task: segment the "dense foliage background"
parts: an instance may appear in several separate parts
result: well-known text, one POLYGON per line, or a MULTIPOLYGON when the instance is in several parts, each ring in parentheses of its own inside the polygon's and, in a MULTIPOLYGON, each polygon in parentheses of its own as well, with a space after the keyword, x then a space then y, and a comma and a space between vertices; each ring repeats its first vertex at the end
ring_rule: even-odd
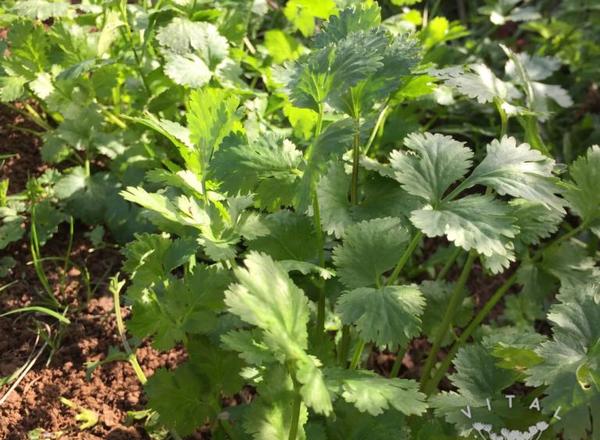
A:
MULTIPOLYGON (((117 246, 124 257, 120 276, 114 267, 109 274, 121 347, 113 347, 102 362, 130 362, 145 390, 147 410, 134 414, 152 438, 179 438, 203 431, 202 438, 257 439, 452 439, 461 438, 600 439, 600 269, 597 262, 600 231, 600 4, 596 1, 491 1, 199 0, 88 1, 9 0, 0 5, 0 101, 31 123, 30 128, 13 127, 40 139, 44 172, 33 171, 23 191, 13 191, 9 177, 0 181, 0 250, 26 240, 41 289, 28 307, 4 311, 7 319, 32 312, 55 351, 61 342, 49 336, 67 332, 78 311, 53 290, 44 271, 57 260, 67 270, 73 237, 84 236, 96 248, 117 246), (148 341, 160 352, 183 347, 187 357, 175 369, 160 369, 147 378, 135 354, 148 341), (62 229, 70 231, 65 259, 42 259, 43 246, 62 229), (120 301, 132 312, 123 323, 120 301)), ((0 259, 0 276, 14 276, 16 260, 7 252, 0 259)), ((0 381, 9 394, 22 378, 22 369, 0 381)), ((92 429, 98 420, 87 414, 82 429, 92 429)))

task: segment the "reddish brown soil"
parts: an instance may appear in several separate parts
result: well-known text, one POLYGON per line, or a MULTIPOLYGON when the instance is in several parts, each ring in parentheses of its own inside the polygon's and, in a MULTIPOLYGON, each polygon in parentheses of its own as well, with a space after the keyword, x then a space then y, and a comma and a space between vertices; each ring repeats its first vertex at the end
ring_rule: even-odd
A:
MULTIPOLYGON (((113 362, 96 369, 86 381, 86 363, 104 359, 111 345, 120 349, 120 340, 116 331, 112 297, 107 288, 107 278, 119 269, 121 257, 116 249, 93 250, 83 237, 86 226, 76 225, 75 240, 67 273, 63 273, 62 263, 45 262, 44 270, 54 293, 69 310, 67 314, 72 323, 60 329, 55 319, 29 313, 0 318, 0 377, 10 375, 25 363, 30 354, 39 350, 44 342, 41 338, 35 348, 36 335, 48 324, 57 340, 54 352, 48 346, 38 359, 35 365, 0 408, 0 439, 13 440, 27 439, 29 431, 41 428, 49 434, 60 434, 60 439, 142 439, 149 438, 139 422, 132 424, 127 422, 127 411, 144 409, 142 389, 130 365, 125 362, 113 362), (99 422, 91 428, 81 431, 75 418, 77 412, 59 401, 62 396, 83 408, 93 411, 99 416, 99 422), (84 268, 89 271, 91 295, 84 280, 84 268)), ((0 154, 17 153, 15 157, 5 160, 0 172, 0 178, 10 178, 9 194, 21 191, 30 175, 39 175, 44 169, 39 154, 39 142, 35 137, 16 130, 9 125, 15 125, 35 129, 18 115, 3 109, 0 113, 0 154)), ((0 252, 0 256, 9 255, 18 260, 10 276, 0 280, 0 286, 15 282, 0 293, 0 314, 19 307, 42 303, 44 291, 32 266, 27 241, 21 241, 0 252)), ((142 346, 137 353, 141 366, 148 376, 162 366, 170 368, 176 366, 185 356, 181 349, 161 354, 147 346, 142 346)), ((44 257, 63 257, 67 249, 68 235, 64 226, 58 235, 45 245, 42 251, 44 257)), ((0 396, 4 395, 10 385, 0 386, 0 396)))
POLYGON ((0 156, 7 155, 15 155, 7 159, 0 159, 0 166, 4 161, 4 165, 0 167, 0 180, 9 178, 10 182, 9 189, 9 193, 15 193, 23 190, 30 175, 38 175, 42 173, 46 166, 42 164, 41 158, 39 153, 40 139, 34 135, 15 129, 15 127, 31 130, 38 132, 41 129, 33 123, 27 120, 17 112, 12 111, 4 104, 0 104, 0 156))

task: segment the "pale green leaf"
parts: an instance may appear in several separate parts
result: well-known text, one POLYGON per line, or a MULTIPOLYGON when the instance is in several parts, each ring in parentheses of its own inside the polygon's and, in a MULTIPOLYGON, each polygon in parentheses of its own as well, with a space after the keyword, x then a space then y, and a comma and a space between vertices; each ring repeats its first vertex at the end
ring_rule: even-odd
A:
POLYGON ((345 401, 352 404, 361 412, 367 412, 373 416, 379 415, 389 408, 393 408, 407 415, 413 414, 418 415, 423 413, 426 409, 425 396, 418 391, 419 386, 417 382, 412 380, 394 378, 390 379, 381 377, 370 371, 343 370, 336 368, 330 368, 325 371, 326 381, 328 386, 333 394, 341 396, 345 401))
POLYGON ((211 71, 228 55, 229 47, 227 39, 220 35, 217 28, 213 24, 205 22, 193 22, 181 17, 176 17, 166 26, 161 28, 158 32, 156 37, 159 42, 167 51, 182 55, 192 53, 198 55, 211 71))
POLYGON ((201 58, 194 54, 173 54, 168 56, 164 67, 166 75, 176 83, 194 88, 199 88, 209 82, 212 74, 208 67, 201 58))
POLYGON ((480 164, 476 167, 461 187, 467 188, 478 184, 492 187, 501 195, 507 194, 515 197, 519 197, 542 204, 563 213, 563 202, 556 194, 560 191, 557 185, 557 179, 553 178, 552 173, 554 166, 554 160, 548 158, 538 151, 533 149, 526 143, 517 145, 516 138, 504 136, 500 141, 494 139, 487 147, 487 154, 480 164))
POLYGON ((449 241, 467 250, 475 249, 478 253, 487 256, 497 254, 501 256, 507 256, 508 252, 505 246, 505 240, 514 238, 518 231, 514 225, 508 206, 486 195, 471 195, 457 200, 444 203, 437 208, 428 205, 422 209, 411 212, 411 222, 429 237, 446 236, 449 241))
POLYGON ((390 163, 394 172, 394 177, 408 193, 422 198, 432 203, 438 203, 451 184, 465 176, 471 165, 473 154, 471 150, 465 147, 463 142, 456 141, 452 137, 439 134, 426 133, 422 134, 414 133, 405 138, 404 142, 410 152, 395 150, 390 154, 390 163))
POLYGON ((225 294, 225 302, 230 312, 238 316, 246 322, 262 329, 265 335, 265 342, 274 350, 292 359, 304 356, 303 352, 307 347, 307 325, 309 317, 308 302, 302 290, 296 287, 285 270, 269 256, 262 253, 250 252, 244 262, 245 268, 236 268, 235 273, 239 283, 231 285, 225 294))

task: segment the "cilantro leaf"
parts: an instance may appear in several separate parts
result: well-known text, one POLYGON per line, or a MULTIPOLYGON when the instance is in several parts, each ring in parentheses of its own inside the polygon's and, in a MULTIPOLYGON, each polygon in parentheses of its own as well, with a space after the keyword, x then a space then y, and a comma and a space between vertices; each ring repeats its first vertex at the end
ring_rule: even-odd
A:
POLYGON ((345 229, 343 244, 335 248, 333 252, 333 258, 339 276, 342 283, 349 288, 372 286, 380 283, 380 276, 395 265, 402 254, 410 238, 410 233, 401 219, 387 217, 360 222, 345 229))
POLYGON ((387 286, 380 288, 358 288, 341 295, 338 300, 336 308, 344 324, 355 324, 359 334, 363 340, 375 342, 379 346, 386 346, 393 347, 397 345, 403 346, 420 333, 421 317, 425 303, 423 296, 416 286, 387 286))
POLYGON ((387 379, 368 371, 346 370, 335 368, 327 368, 325 372, 327 385, 332 393, 340 396, 347 402, 353 404, 360 412, 367 412, 373 416, 379 415, 391 407, 406 415, 421 414, 426 410, 425 396, 418 391, 418 385, 416 381, 396 378, 387 379))
POLYGON ((576 214, 581 217, 583 221, 590 223, 600 218, 600 191, 597 190, 600 186, 600 146, 594 145, 588 150, 586 155, 583 155, 574 161, 569 168, 570 176, 573 181, 573 185, 568 186, 565 193, 565 197, 576 214))
POLYGON ((463 143, 455 140, 449 136, 428 133, 420 134, 415 133, 406 137, 404 143, 412 152, 403 152, 395 149, 390 156, 390 164, 394 173, 394 177, 408 193, 422 198, 432 203, 438 203, 451 184, 465 176, 470 167, 473 154, 471 150, 465 147, 463 143))
POLYGON ((239 98, 222 89, 208 88, 192 91, 187 102, 187 120, 191 142, 196 145, 198 158, 190 163, 186 163, 191 170, 203 174, 214 153, 219 147, 224 138, 231 132, 237 119, 235 111, 239 104, 239 98))
POLYGON ((516 138, 504 136, 500 141, 494 139, 487 147, 487 153, 485 157, 464 183, 465 188, 480 184, 494 188, 501 195, 508 194, 515 197, 521 197, 531 201, 541 203, 547 207, 563 212, 563 201, 555 194, 559 192, 556 181, 552 176, 554 161, 548 158, 538 151, 530 148, 528 144, 517 145, 516 138))
POLYGON ((166 75, 176 83, 194 88, 199 88, 208 83, 212 75, 207 65, 201 58, 194 54, 171 54, 166 58, 166 62, 164 68, 166 75))
POLYGON ((307 349, 307 325, 309 317, 308 302, 302 290, 295 286, 286 271, 267 254, 254 252, 250 252, 244 262, 246 268, 237 268, 235 273, 239 283, 231 285, 225 294, 225 302, 230 312, 238 316, 247 323, 255 325, 263 330, 265 334, 265 341, 273 350, 285 354, 291 358, 297 357, 297 352, 307 349))
POLYGON ((514 238, 518 231, 514 226, 509 207, 487 195, 470 195, 460 199, 443 203, 437 208, 428 205, 421 209, 412 212, 411 219, 414 225, 430 237, 445 236, 452 242, 466 250, 474 249, 480 254, 487 256, 497 255, 508 258, 510 253, 505 246, 505 240, 514 238))
POLYGON ((226 38, 220 35, 217 28, 213 24, 205 22, 193 22, 181 17, 176 17, 166 26, 161 28, 158 32, 156 37, 162 47, 175 54, 183 55, 193 53, 197 54, 207 67, 211 70, 228 55, 229 45, 226 38))
POLYGON ((162 369, 157 370, 154 375, 150 378, 145 386, 145 390, 148 397, 148 406, 158 412, 160 422, 166 426, 182 435, 190 434, 207 420, 209 416, 214 415, 214 410, 211 410, 210 399, 206 394, 206 385, 196 373, 190 364, 184 364, 172 372, 162 369))
POLYGON ((364 3, 351 6, 341 11, 339 15, 332 15, 329 19, 322 30, 318 33, 314 39, 314 43, 315 47, 321 48, 339 41, 347 37, 352 33, 362 31, 366 31, 378 27, 381 23, 381 8, 375 3, 364 3))
POLYGON ((552 323, 553 339, 542 344, 535 352, 542 358, 542 362, 529 368, 527 383, 534 386, 547 386, 542 404, 545 411, 554 411, 560 406, 562 420, 557 423, 567 439, 579 439, 588 438, 586 431, 592 431, 591 418, 597 424, 598 413, 594 410, 600 400, 600 305, 590 296, 577 300, 553 305, 547 319, 552 323))

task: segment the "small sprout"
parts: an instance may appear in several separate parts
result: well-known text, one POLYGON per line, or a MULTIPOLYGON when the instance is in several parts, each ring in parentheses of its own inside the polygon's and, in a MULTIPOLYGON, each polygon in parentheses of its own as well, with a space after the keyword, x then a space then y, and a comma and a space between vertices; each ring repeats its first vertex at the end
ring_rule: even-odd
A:
POLYGON ((74 410, 79 413, 74 417, 76 421, 80 422, 79 429, 84 430, 88 429, 96 425, 99 420, 99 416, 93 411, 89 409, 82 407, 74 402, 63 397, 61 397, 60 400, 63 404, 74 410))

